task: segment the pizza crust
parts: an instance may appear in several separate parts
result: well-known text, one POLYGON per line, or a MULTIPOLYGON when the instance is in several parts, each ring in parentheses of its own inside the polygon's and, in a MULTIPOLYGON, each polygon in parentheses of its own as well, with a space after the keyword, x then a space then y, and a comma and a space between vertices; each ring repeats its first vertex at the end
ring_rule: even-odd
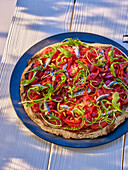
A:
MULTIPOLYGON (((116 126, 118 126, 124 122, 127 117, 128 119, 128 114, 123 114, 118 116, 114 122, 115 123, 106 126, 102 129, 96 130, 92 130, 91 128, 87 128, 83 130, 75 131, 65 131, 63 127, 56 129, 58 128, 53 128, 47 125, 40 116, 40 115, 35 114, 31 108, 32 107, 27 107, 26 104, 22 104, 24 108, 25 111, 30 118, 43 130, 50 133, 57 135, 62 136, 65 138, 70 139, 68 138, 79 139, 89 138, 91 139, 96 138, 100 136, 106 135, 112 131, 118 127, 116 126)), ((21 81, 23 81, 25 78, 25 74, 31 67, 34 62, 35 59, 39 57, 42 52, 45 48, 43 48, 38 52, 31 58, 28 61, 28 66, 25 68, 21 77, 21 81)), ((27 96, 26 93, 28 89, 28 87, 21 85, 20 86, 20 91, 21 101, 25 101, 27 100, 27 96)), ((95 43, 93 44, 89 45, 94 47, 97 47, 103 49, 105 49, 112 46, 110 45, 95 43)), ((57 46, 58 42, 57 44, 52 44, 56 46, 57 46)), ((127 107, 124 109, 128 111, 127 107)))

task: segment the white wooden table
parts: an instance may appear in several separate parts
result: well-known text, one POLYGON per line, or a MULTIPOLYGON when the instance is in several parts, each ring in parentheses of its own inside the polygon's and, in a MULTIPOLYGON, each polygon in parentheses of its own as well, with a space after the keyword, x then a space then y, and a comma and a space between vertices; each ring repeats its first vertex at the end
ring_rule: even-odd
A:
POLYGON ((9 169, 38 169, 61 170, 65 169, 70 170, 76 170, 78 169, 83 170, 87 169, 96 170, 119 170, 121 169, 128 170, 128 133, 116 140, 107 144, 91 148, 70 148, 56 145, 39 138, 26 128, 17 116, 12 106, 9 94, 9 88, 10 78, 14 67, 19 58, 26 50, 39 41, 49 36, 61 33, 72 31, 89 32, 105 36, 114 40, 123 46, 128 49, 128 44, 123 43, 123 35, 128 33, 128 0, 86 0, 43 0, 17 0, 17 2, 12 20, 3 54, 1 59, 0 72, 0 169, 4 170, 9 169))

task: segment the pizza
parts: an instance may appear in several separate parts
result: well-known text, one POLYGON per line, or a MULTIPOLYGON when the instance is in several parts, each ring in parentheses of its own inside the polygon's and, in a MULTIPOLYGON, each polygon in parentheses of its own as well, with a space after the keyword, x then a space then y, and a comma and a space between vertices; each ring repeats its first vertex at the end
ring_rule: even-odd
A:
POLYGON ((96 43, 88 44, 77 39, 68 38, 60 42, 46 47, 40 50, 29 59, 21 77, 20 88, 21 104, 22 104, 27 115, 43 130, 53 134, 61 136, 65 138, 81 139, 88 138, 96 138, 107 134, 113 131, 122 123, 128 118, 128 112, 127 108, 128 100, 128 58, 122 51, 110 44, 104 44, 96 43))

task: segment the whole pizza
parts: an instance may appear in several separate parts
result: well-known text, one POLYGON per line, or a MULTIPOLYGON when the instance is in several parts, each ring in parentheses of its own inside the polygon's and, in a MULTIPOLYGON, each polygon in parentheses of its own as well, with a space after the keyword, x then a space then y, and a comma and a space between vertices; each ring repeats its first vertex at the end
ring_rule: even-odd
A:
POLYGON ((77 39, 68 38, 62 42, 45 47, 38 52, 31 58, 28 60, 28 64, 24 70, 21 78, 20 89, 21 102, 28 116, 43 130, 53 134, 62 136, 66 138, 82 139, 83 138, 96 138, 99 136, 106 135, 112 131, 123 122, 128 116, 127 106, 128 102, 128 59, 126 55, 117 48, 111 45, 98 43, 88 44, 77 39))

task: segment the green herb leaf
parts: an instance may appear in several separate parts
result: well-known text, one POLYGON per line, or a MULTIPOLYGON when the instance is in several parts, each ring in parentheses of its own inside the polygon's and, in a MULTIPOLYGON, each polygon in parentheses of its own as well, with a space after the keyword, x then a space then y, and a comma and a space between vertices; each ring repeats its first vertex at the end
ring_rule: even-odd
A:
POLYGON ((25 106, 28 107, 30 107, 34 104, 30 103, 29 103, 25 106))
POLYGON ((110 61, 113 62, 114 58, 114 50, 113 46, 112 46, 108 53, 109 58, 110 56, 110 61))
POLYGON ((85 125, 83 124, 79 127, 74 128, 76 127, 66 128, 63 129, 66 130, 76 131, 80 129, 85 125))
POLYGON ((108 55, 110 58, 110 62, 114 62, 113 61, 118 59, 119 58, 114 58, 114 47, 112 46, 108 53, 108 55))
POLYGON ((95 86, 91 83, 96 82, 94 80, 90 80, 90 85, 94 88, 101 88, 103 83, 103 79, 98 86, 95 86))
POLYGON ((114 64, 117 64, 119 62, 113 62, 110 67, 111 74, 115 77, 116 77, 114 66, 114 64))
POLYGON ((128 85, 122 80, 119 78, 116 78, 115 81, 121 82, 128 90, 128 85))
POLYGON ((58 49, 61 53, 65 55, 66 58, 68 58, 72 56, 72 53, 71 53, 67 50, 65 48, 61 48, 59 45, 58 49))
POLYGON ((120 102, 117 101, 120 99, 119 94, 120 93, 116 92, 114 94, 113 92, 112 99, 112 105, 114 109, 120 112, 122 112, 122 110, 120 108, 120 102))
POLYGON ((93 48, 89 49, 85 54, 86 57, 91 64, 99 67, 102 65, 100 64, 96 64, 91 61, 88 57, 88 53, 96 49, 95 48, 94 46, 93 48))
POLYGON ((37 71, 35 71, 32 78, 30 80, 26 80, 26 79, 22 81, 21 82, 22 85, 25 86, 26 86, 32 82, 38 77, 34 76, 36 75, 37 71))
MULTIPOLYGON (((50 126, 54 128, 60 128, 62 125, 62 123, 60 119, 59 118, 60 124, 60 125, 55 124, 57 125, 55 125, 51 123, 47 120, 46 119, 40 112, 40 114, 41 118, 50 126)), ((56 122, 55 119, 54 122, 56 122)))
POLYGON ((116 55, 117 57, 121 57, 128 62, 128 58, 124 57, 126 56, 120 55, 116 55))
POLYGON ((34 72, 32 71, 36 72, 34 71, 40 71, 38 70, 43 71, 44 70, 42 66, 43 65, 39 65, 39 66, 34 68, 34 69, 28 71, 25 73, 34 72))
POLYGON ((41 59, 46 58, 44 57, 49 58, 50 58, 55 54, 57 50, 56 51, 56 47, 52 46, 50 47, 52 47, 52 51, 44 54, 44 55, 39 58, 35 59, 36 62, 38 60, 39 61, 42 66, 43 64, 41 59))
POLYGON ((99 125, 100 129, 103 129, 102 125, 101 125, 99 121, 99 125))
POLYGON ((67 79, 66 75, 65 75, 63 72, 61 76, 60 74, 61 80, 59 83, 59 84, 54 91, 55 92, 60 88, 61 84, 65 82, 67 79))
POLYGON ((77 38, 75 39, 69 38, 66 39, 61 42, 61 45, 67 45, 73 47, 74 46, 78 46, 82 45, 88 47, 88 44, 82 42, 77 38))

